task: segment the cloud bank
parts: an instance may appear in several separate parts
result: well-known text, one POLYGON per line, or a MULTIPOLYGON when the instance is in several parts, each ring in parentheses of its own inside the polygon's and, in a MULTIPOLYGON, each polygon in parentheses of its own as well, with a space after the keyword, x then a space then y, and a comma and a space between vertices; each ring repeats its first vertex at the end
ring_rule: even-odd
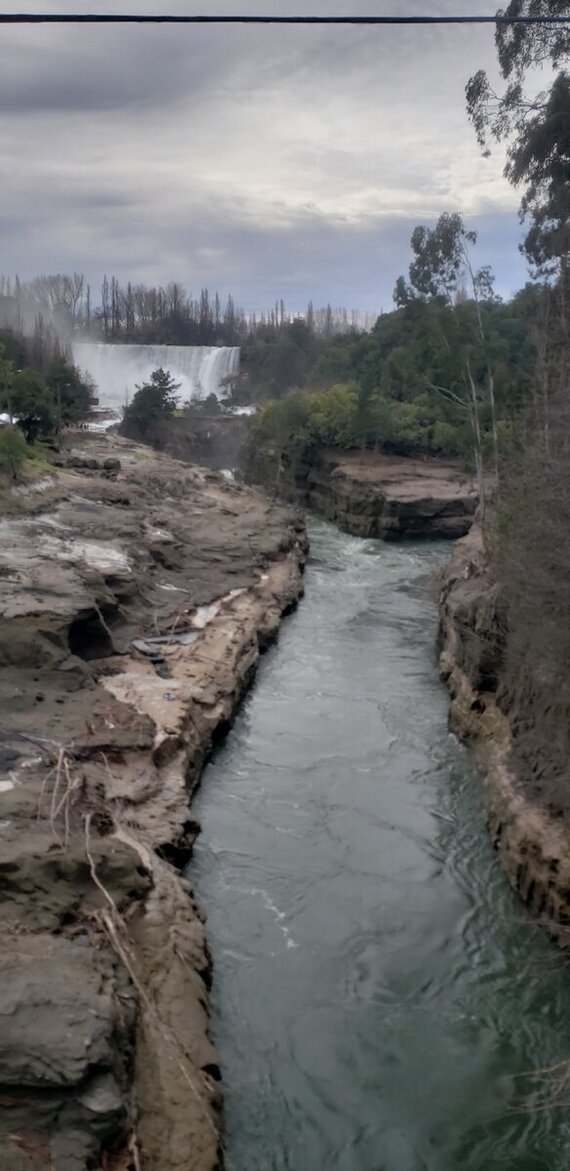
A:
MULTIPOLYGON (((493 36, 488 28, 393 29, 221 27, 34 27, 0 29, 0 165, 3 178, 0 205, 1 268, 27 277, 45 271, 83 270, 96 286, 105 271, 130 280, 181 280, 193 291, 205 285, 232 292, 244 307, 258 310, 282 295, 293 310, 312 300, 368 309, 389 308, 395 279, 409 265, 409 238, 415 223, 432 221, 442 210, 460 210, 480 232, 480 261, 494 263, 501 291, 510 292, 526 278, 518 251, 517 197, 502 176, 503 157, 481 158, 465 113, 464 88, 468 76, 480 66, 494 68, 493 36)), ((362 0, 311 0, 312 13, 364 12, 362 0)), ((482 12, 489 6, 481 0, 433 0, 429 11, 482 12)), ((244 7, 236 0, 210 0, 205 11, 238 12, 244 7)), ((263 11, 292 12, 301 7, 290 0, 264 0, 263 11)), ((122 0, 123 11, 156 11, 156 0, 122 0)), ((77 1, 78 10, 113 11, 111 0, 77 1)), ((188 0, 162 0, 169 11, 188 11, 188 0)), ((35 10, 58 11, 62 4, 43 1, 35 10)), ((395 0, 374 5, 379 14, 395 9, 395 0)), ((425 11, 425 4, 411 1, 405 7, 411 14, 425 11)), ((11 0, 0 0, 0 12, 12 9, 11 0)))

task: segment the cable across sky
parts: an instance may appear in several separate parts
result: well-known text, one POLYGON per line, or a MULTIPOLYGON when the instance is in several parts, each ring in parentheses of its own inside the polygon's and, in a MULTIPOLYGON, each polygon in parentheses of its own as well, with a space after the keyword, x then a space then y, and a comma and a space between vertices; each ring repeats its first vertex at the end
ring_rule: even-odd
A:
POLYGON ((145 14, 44 13, 0 13, 0 24, 6 25, 27 24, 143 24, 187 25, 210 24, 279 25, 348 25, 363 26, 466 25, 517 25, 570 26, 570 16, 530 16, 508 17, 499 15, 459 16, 356 16, 300 16, 145 14))

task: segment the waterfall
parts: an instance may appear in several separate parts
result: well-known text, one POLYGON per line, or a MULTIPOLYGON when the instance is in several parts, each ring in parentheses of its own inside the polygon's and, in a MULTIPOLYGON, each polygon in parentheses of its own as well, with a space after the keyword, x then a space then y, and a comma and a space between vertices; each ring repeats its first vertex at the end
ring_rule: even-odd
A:
POLYGON ((205 398, 212 394, 221 399, 224 395, 224 379, 239 373, 240 347, 225 347, 73 343, 73 362, 93 378, 97 386, 100 405, 119 410, 134 396, 136 385, 148 380, 152 372, 160 367, 170 372, 180 387, 179 394, 181 403, 193 397, 205 398))

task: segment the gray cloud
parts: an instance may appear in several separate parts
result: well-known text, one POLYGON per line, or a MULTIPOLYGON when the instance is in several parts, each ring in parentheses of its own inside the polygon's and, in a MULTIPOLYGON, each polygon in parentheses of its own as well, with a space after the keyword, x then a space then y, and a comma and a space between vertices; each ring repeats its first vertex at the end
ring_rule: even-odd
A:
MULTIPOLYGON (((96 280, 106 271, 135 279, 182 280, 195 290, 205 284, 232 291, 251 308, 283 295, 293 308, 311 298, 367 307, 387 307, 396 276, 407 268, 409 237, 414 224, 455 208, 481 227, 481 261, 495 261, 505 291, 525 277, 517 252, 516 198, 501 176, 501 159, 481 160, 464 111, 463 89, 470 71, 495 61, 491 34, 484 30, 317 30, 220 27, 204 29, 121 28, 90 29, 63 27, 0 30, 0 165, 3 177, 0 210, 1 267, 24 274, 80 268, 96 280)), ((312 0, 311 12, 360 11, 360 0, 312 0)), ((433 10, 485 11, 485 0, 434 0, 433 10)), ((122 0, 125 11, 155 10, 155 0, 122 0)), ((219 0, 216 11, 238 11, 238 0, 219 0)), ((265 0, 264 11, 283 11, 280 0, 265 0)), ((88 7, 112 11, 111 0, 96 1, 88 7)), ((185 0, 170 0, 171 11, 188 9, 185 0)), ((60 2, 43 2, 45 11, 60 9, 60 2)), ((377 10, 387 12, 394 4, 381 0, 377 10)), ((420 2, 408 4, 410 12, 425 10, 420 2)), ((0 0, 0 11, 11 9, 10 0, 0 0)))

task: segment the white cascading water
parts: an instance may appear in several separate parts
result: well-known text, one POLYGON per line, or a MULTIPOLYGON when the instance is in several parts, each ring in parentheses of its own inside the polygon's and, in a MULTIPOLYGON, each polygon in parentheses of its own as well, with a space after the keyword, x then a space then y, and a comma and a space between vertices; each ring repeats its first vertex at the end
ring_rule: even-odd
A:
POLYGON ((212 394, 221 399, 225 392, 224 380, 239 373, 240 347, 175 346, 159 345, 73 343, 73 359, 75 364, 92 377, 97 386, 100 406, 119 411, 132 399, 138 385, 148 380, 154 370, 161 368, 169 372, 180 386, 178 393, 181 403, 193 398, 206 398, 212 394))

